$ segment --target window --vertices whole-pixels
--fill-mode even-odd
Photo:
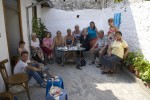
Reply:
[[[66,1],[64,0],[63,0],[64,2]]]
[[[37,17],[37,10],[36,6],[33,6],[32,9],[32,17]],[[32,2],[32,4],[33,4],[33,3]]]
[[[97,2],[97,0],[94,1]]]

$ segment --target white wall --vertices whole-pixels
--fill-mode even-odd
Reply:
[[[147,1],[141,2],[141,0],[138,1],[138,2],[134,0],[130,0],[130,2],[127,2],[117,3],[105,9],[100,10],[96,10],[92,9],[86,10],[69,11],[65,11],[56,9],[43,8],[42,11],[42,20],[45,24],[49,31],[51,31],[53,35],[54,36],[57,30],[60,30],[65,36],[67,28],[71,28],[72,30],[74,29],[74,25],[79,24],[80,27],[83,28],[89,26],[90,21],[94,21],[95,22],[98,29],[99,30],[103,29],[105,31],[105,35],[107,32],[109,27],[107,23],[108,19],[114,17],[114,13],[119,12],[121,12],[122,16],[121,21],[120,31],[121,30],[123,34],[123,37],[127,42],[131,51],[137,51],[142,50],[143,54],[145,55],[146,59],[150,60],[150,51],[149,53],[150,43],[150,12],[150,2]],[[76,15],[80,15],[80,18],[78,19],[77,20]]]
[[[3,5],[2,0],[0,0],[0,31],[1,35],[0,40],[0,61],[4,60],[5,59],[9,59],[8,50],[7,42],[6,37],[6,33],[4,19],[4,15],[3,17],[4,14],[3,9]],[[2,78],[0,74],[0,92],[5,91],[5,86]],[[9,61],[6,65],[9,76],[11,73],[10,66],[10,62]]]
[[[26,7],[32,4],[32,3],[36,3],[36,0],[21,0],[21,10],[22,22],[23,36],[24,40],[26,43],[25,47],[29,50],[28,33],[27,28],[26,10]],[[32,32],[32,8],[30,8],[29,11],[29,16],[30,30],[30,35]],[[38,5],[37,8],[37,17],[40,18],[41,18],[41,5]]]
[[[3,5],[2,0],[0,0],[0,31],[1,35],[0,40],[0,61],[5,60],[3,59],[8,59],[9,61],[9,57],[8,48],[6,34],[5,23],[4,18]],[[32,0],[20,0],[21,2],[21,8],[22,24],[22,28],[24,41],[26,42],[26,48],[29,50],[28,36],[27,31],[27,25],[26,12],[26,8],[27,6],[32,4],[33,1],[33,3],[37,2],[34,0],[30,1]],[[0,74],[0,92],[6,91],[5,90],[5,86],[2,78]],[[42,17],[41,16],[41,7],[42,6],[38,5],[37,10],[38,11],[37,14],[38,18]],[[7,71],[10,76],[11,73],[10,64],[10,60],[6,65]],[[32,29],[31,26],[32,19],[31,17],[30,19],[30,29]],[[30,18],[31,16],[32,14],[31,9],[30,10]]]
[[[102,19],[101,19],[102,17],[101,10],[87,10],[71,11],[66,11],[54,9],[46,8],[42,8],[42,22],[44,22],[49,31],[53,33],[52,34],[54,37],[56,33],[56,31],[60,30],[64,36],[65,35],[67,34],[66,30],[68,29],[66,28],[71,28],[73,32],[74,29],[74,27],[77,23],[79,25],[81,30],[88,27],[90,22],[93,21],[95,22],[97,28],[100,29],[102,28]],[[80,17],[78,18],[75,16],[80,15]]]

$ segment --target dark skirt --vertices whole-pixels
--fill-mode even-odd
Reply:
[[[106,55],[101,57],[100,60],[101,65],[110,69],[114,67],[114,65],[115,67],[117,63],[123,59],[113,54],[109,57]]]
[[[47,55],[51,55],[53,52],[53,51],[45,47],[42,47],[43,52],[47,54]]]

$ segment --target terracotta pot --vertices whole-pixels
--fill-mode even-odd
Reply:
[[[135,70],[135,76],[139,78],[139,71],[137,70]]]
[[[129,66],[129,71],[133,73],[135,73],[134,66],[132,65]]]
[[[147,85],[150,89],[150,83],[147,83]]]
[[[147,83],[143,83],[146,87],[147,87]]]

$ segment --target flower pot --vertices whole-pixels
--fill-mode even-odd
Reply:
[[[135,76],[139,78],[139,71],[137,70],[135,70]]]
[[[135,70],[133,65],[130,65],[129,67],[129,71],[133,73],[135,73]]]
[[[150,83],[147,83],[147,85],[150,89]]]

